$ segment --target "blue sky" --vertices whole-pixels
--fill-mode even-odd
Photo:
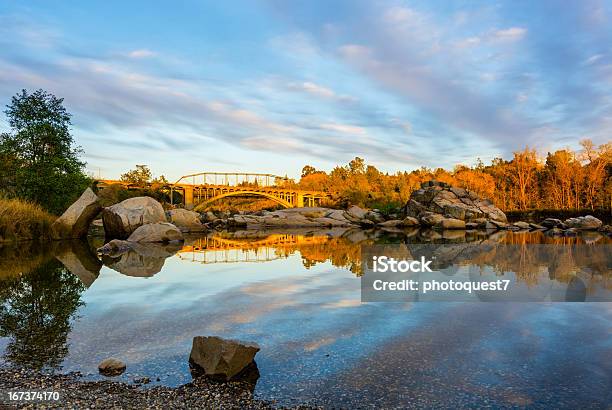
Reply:
[[[156,175],[164,174],[171,179],[198,171],[252,171],[297,176],[305,163],[327,170],[358,155],[385,171],[474,163],[477,158],[506,157],[528,144],[542,152],[566,147],[577,148],[579,139],[590,138],[597,143],[610,141],[612,133],[612,3],[596,1],[330,1],[182,1],[178,2],[122,1],[89,2],[44,0],[24,2],[0,0],[0,104],[6,105],[18,90],[42,88],[62,97],[73,118],[75,141],[84,148],[89,171],[111,179],[137,164],[148,164]],[[7,130],[6,122],[0,122],[0,130]]]

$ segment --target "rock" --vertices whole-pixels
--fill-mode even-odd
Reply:
[[[404,225],[402,220],[393,219],[395,220],[390,220],[379,223],[376,225],[383,227],[396,227]]]
[[[431,216],[432,213],[444,218],[460,220],[466,222],[475,222],[481,219],[505,223],[507,219],[505,214],[488,199],[482,198],[472,192],[462,188],[450,187],[448,184],[436,181],[429,181],[422,184],[420,189],[413,192],[409,200],[403,209],[406,216],[418,218],[424,223],[433,227],[442,220]]]
[[[212,378],[221,380],[228,381],[237,376],[244,370],[248,368],[253,362],[256,354],[260,349],[257,344],[225,339],[213,336],[209,337],[199,336],[195,336],[193,340],[189,361],[192,366],[195,365],[199,367],[203,370],[204,374]]]
[[[425,226],[435,226],[439,224],[444,219],[446,219],[442,215],[430,212],[426,212],[421,215],[420,220],[421,224]]]
[[[368,213],[368,211],[361,208],[353,205],[347,209],[345,213],[349,220],[361,220],[366,219],[366,217]]]
[[[102,361],[98,366],[99,371],[102,375],[107,376],[116,376],[122,374],[126,369],[126,364],[119,360],[114,358],[109,358]]]
[[[121,254],[128,251],[132,249],[129,242],[122,240],[114,239],[97,249],[97,253],[105,255],[114,255]]]
[[[143,225],[139,227],[131,234],[127,240],[129,242],[165,243],[170,242],[183,241],[184,239],[182,232],[173,224],[166,222],[162,222],[158,223],[152,223]]]
[[[108,238],[126,239],[139,227],[143,225],[167,221],[162,205],[154,199],[149,197],[136,197],[128,199],[104,209],[102,215],[104,225],[105,233]]]
[[[539,224],[546,228],[551,229],[549,228],[554,228],[563,223],[562,222],[562,221],[558,219],[552,218],[547,218]]]
[[[375,223],[381,223],[385,221],[385,219],[381,213],[375,210],[371,210],[366,213],[365,219],[369,220]]]
[[[402,226],[408,227],[413,226],[418,226],[419,224],[419,220],[413,217],[407,216],[402,221]]]
[[[603,225],[603,226],[599,228],[599,232],[609,235],[611,235],[612,233],[612,225]]]
[[[478,228],[479,226],[479,224],[474,222],[470,222],[466,223],[466,229],[473,230]]]
[[[536,230],[540,230],[547,229],[543,226],[538,224],[532,223],[530,223],[530,228]]]
[[[53,239],[60,239],[81,238],[86,236],[90,224],[99,213],[102,207],[96,194],[88,187],[83,193],[51,226],[51,235]]]
[[[205,228],[200,219],[200,214],[197,212],[191,211],[184,209],[173,209],[166,212],[167,218],[169,222],[178,227],[181,231],[188,232],[200,232],[206,229]]]
[[[207,222],[211,222],[215,221],[219,219],[212,211],[207,211],[203,216],[204,220]]]
[[[578,230],[595,230],[599,229],[602,225],[602,221],[595,217],[590,215],[580,217],[567,219],[564,223],[570,228]]]
[[[466,225],[465,221],[457,219],[451,218],[445,218],[436,224],[436,227],[445,230],[461,229],[465,229]]]
[[[512,224],[514,226],[518,228],[523,230],[532,228],[530,227],[532,226],[528,223],[523,221],[519,221]]]

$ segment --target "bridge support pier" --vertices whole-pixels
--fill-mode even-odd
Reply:
[[[193,197],[194,189],[191,187],[184,187],[184,201],[185,209],[191,210],[194,208],[194,204]]]
[[[297,193],[296,198],[296,207],[304,207],[304,198],[303,194],[299,193]]]

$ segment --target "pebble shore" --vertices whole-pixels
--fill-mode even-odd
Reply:
[[[221,383],[212,382],[204,378],[197,378],[192,382],[176,388],[162,387],[143,388],[139,386],[110,381],[81,381],[78,373],[62,375],[43,375],[29,371],[4,368],[0,368],[0,408],[62,408],[145,409],[196,409],[200,408],[247,409],[268,409],[279,408],[274,403],[255,399],[248,386],[241,382]],[[33,390],[44,391],[58,391],[61,396],[59,401],[29,402],[23,401],[17,402],[8,400],[8,392],[27,391]]]

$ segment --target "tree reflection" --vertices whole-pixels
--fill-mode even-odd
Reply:
[[[68,352],[67,337],[71,329],[71,322],[75,317],[77,309],[84,304],[79,297],[86,288],[78,278],[65,269],[59,261],[52,259],[35,268],[29,273],[16,277],[10,277],[0,281],[0,336],[10,338],[3,357],[13,365],[26,367],[36,371],[61,369],[61,364]]]

